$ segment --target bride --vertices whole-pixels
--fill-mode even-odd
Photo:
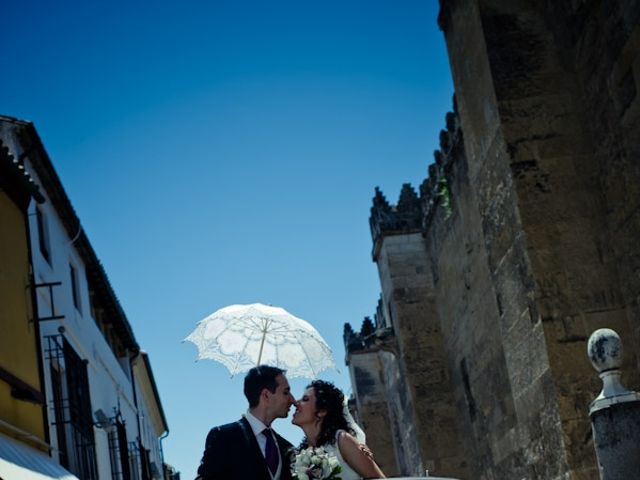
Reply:
[[[307,386],[303,396],[296,403],[296,408],[292,422],[304,431],[305,437],[302,442],[301,448],[314,447],[323,447],[325,451],[336,456],[342,468],[340,476],[343,480],[358,480],[364,478],[385,478],[384,474],[370,456],[366,454],[356,436],[361,430],[354,422],[346,407],[343,393],[331,383],[320,380],[316,380]]]

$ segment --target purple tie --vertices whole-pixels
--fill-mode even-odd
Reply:
[[[265,428],[262,433],[266,436],[265,458],[266,462],[269,469],[274,476],[277,472],[279,461],[279,457],[277,448],[270,428]]]

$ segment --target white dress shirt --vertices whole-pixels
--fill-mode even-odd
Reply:
[[[265,428],[269,428],[263,422],[247,411],[244,416],[244,417],[248,422],[255,436],[263,456],[264,458],[266,455],[266,444],[267,440],[265,435],[263,432]],[[278,452],[279,460],[278,468],[275,475],[267,468],[273,480],[279,480],[282,469],[282,457],[280,454],[279,446],[276,437],[272,436]]]

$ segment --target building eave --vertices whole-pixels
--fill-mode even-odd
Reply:
[[[146,372],[154,395],[156,404],[162,421],[164,432],[168,433],[169,431],[168,424],[165,416],[156,382],[154,377],[149,358],[148,354],[144,351],[140,351],[140,354],[143,359],[145,367]]]
[[[6,190],[10,190],[11,195],[15,194],[22,198],[28,203],[28,199],[32,198],[38,203],[43,203],[45,200],[40,192],[39,188],[30,175],[13,155],[9,151],[0,138],[0,174],[2,177],[0,180],[0,187]]]

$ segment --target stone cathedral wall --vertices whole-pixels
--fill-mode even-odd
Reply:
[[[599,382],[584,354],[589,333],[604,326],[616,329],[627,340],[627,381],[638,387],[637,296],[632,278],[624,271],[634,267],[639,247],[629,247],[631,240],[624,228],[635,233],[638,200],[638,168],[625,160],[638,144],[638,105],[631,87],[639,61],[640,10],[638,2],[603,2],[459,1],[442,3],[441,24],[446,37],[458,103],[471,184],[477,186],[476,199],[481,219],[488,266],[501,322],[502,342],[509,372],[518,415],[531,412],[530,404],[538,395],[530,382],[539,380],[546,398],[554,398],[561,425],[561,438],[567,470],[577,478],[593,478],[595,461],[585,408],[597,392]],[[539,366],[534,379],[526,378],[532,363]],[[610,176],[615,175],[623,183],[611,185]]]
[[[372,435],[393,435],[395,452],[416,452],[396,462],[401,473],[413,473],[407,463],[436,475],[481,479],[598,479],[588,412],[589,404],[599,392],[600,382],[586,358],[586,343],[591,331],[606,326],[619,332],[626,346],[623,380],[628,387],[640,391],[640,152],[640,1],[442,0],[439,22],[446,39],[456,95],[455,105],[440,136],[441,147],[418,194],[405,185],[397,205],[390,205],[377,190],[371,217],[373,252],[380,273],[382,304],[373,332],[353,333],[352,338],[368,338],[358,354],[386,342],[395,362],[379,362],[378,377],[385,387],[389,421]],[[397,398],[407,398],[405,416],[393,410]],[[393,376],[404,375],[404,382],[389,383]]]

